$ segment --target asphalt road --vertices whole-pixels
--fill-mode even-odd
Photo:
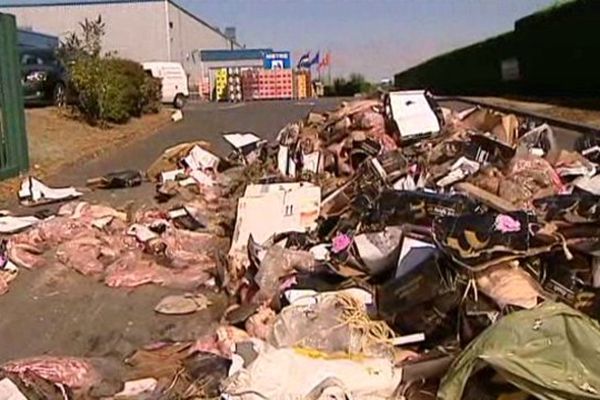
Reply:
[[[179,143],[197,140],[207,140],[214,146],[213,151],[220,156],[226,156],[232,149],[222,138],[222,133],[231,131],[252,132],[265,139],[274,139],[281,128],[289,122],[303,118],[311,110],[327,110],[335,107],[341,101],[337,99],[322,99],[314,101],[285,101],[255,102],[234,104],[222,103],[191,103],[184,111],[184,119],[151,136],[110,153],[105,157],[66,170],[61,174],[64,179],[79,183],[84,176],[92,176],[121,169],[144,169],[156,159],[165,148]]]
[[[222,139],[222,133],[235,131],[252,132],[261,137],[268,140],[274,139],[281,128],[290,122],[304,118],[310,110],[323,111],[335,108],[343,100],[336,98],[293,101],[265,101],[233,104],[223,103],[209,103],[191,102],[184,111],[184,119],[153,135],[132,143],[122,148],[114,150],[101,157],[79,165],[75,165],[48,179],[47,183],[53,186],[64,186],[71,185],[79,187],[85,186],[85,181],[90,178],[121,170],[130,169],[145,171],[148,166],[161,155],[166,148],[180,143],[204,139],[213,145],[212,149],[217,155],[226,156],[232,150],[229,144]],[[138,187],[125,190],[101,190],[86,194],[85,198],[93,202],[99,201],[118,206],[127,201],[132,201],[137,204],[144,203],[153,196],[155,189],[153,185],[146,183]]]

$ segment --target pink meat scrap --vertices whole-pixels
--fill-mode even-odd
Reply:
[[[41,356],[12,361],[5,363],[0,369],[9,372],[19,374],[22,378],[25,374],[30,373],[54,383],[63,384],[73,389],[88,388],[92,386],[100,381],[100,375],[89,361],[80,358],[70,357],[63,357]]]

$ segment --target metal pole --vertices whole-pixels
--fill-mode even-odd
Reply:
[[[171,33],[169,13],[169,0],[165,0],[164,2],[165,20],[166,31],[167,49],[167,61],[171,61],[171,56],[172,58],[171,51],[172,53],[171,44]]]

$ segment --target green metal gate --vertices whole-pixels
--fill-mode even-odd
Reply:
[[[25,123],[23,99],[21,80],[21,70],[17,46],[17,33],[15,16],[0,13],[0,179],[12,177],[27,170],[29,166],[29,159]]]

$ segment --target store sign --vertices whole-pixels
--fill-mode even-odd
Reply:
[[[290,52],[286,51],[284,52],[277,52],[267,53],[264,57],[263,62],[264,60],[264,69],[291,69],[291,59]]]

